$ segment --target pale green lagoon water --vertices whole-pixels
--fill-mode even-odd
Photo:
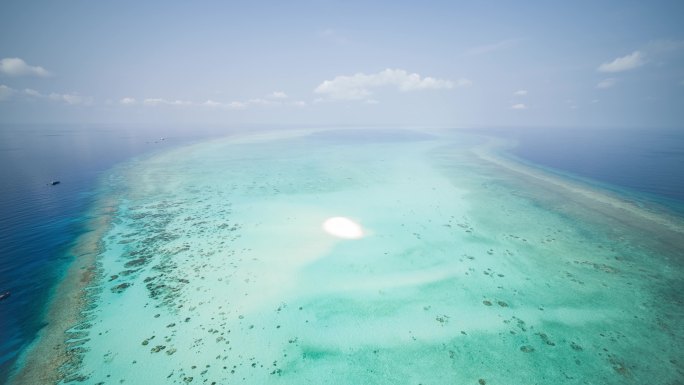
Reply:
[[[619,208],[612,208],[480,158],[471,150],[484,140],[460,134],[441,136],[375,133],[356,135],[334,132],[218,140],[180,148],[125,164],[113,171],[105,183],[118,208],[99,257],[100,274],[84,326],[88,337],[78,344],[75,365],[61,370],[89,384],[492,384],[681,384],[684,369],[680,221],[668,230]],[[366,235],[360,239],[339,239],[323,231],[322,222],[337,215],[350,218],[362,226]]]

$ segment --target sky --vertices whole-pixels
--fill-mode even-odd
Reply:
[[[324,1],[169,1],[3,0],[0,4],[0,123],[49,123],[184,124],[383,125],[465,127],[498,127],[503,126],[684,128],[684,1]]]

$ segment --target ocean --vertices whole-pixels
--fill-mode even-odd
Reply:
[[[67,252],[83,229],[87,211],[97,190],[97,183],[104,172],[116,164],[134,157],[210,137],[230,133],[228,129],[210,127],[179,129],[165,127],[143,126],[73,125],[6,125],[0,125],[0,230],[0,292],[10,292],[10,297],[0,303],[0,383],[4,383],[11,367],[20,352],[30,344],[43,324],[43,315],[50,292],[71,260]],[[55,180],[61,181],[57,186],[48,185]]]
[[[562,174],[567,177],[574,177],[616,192],[663,205],[684,215],[684,129],[590,129],[582,128],[556,129],[528,128],[526,129],[499,129],[485,130],[495,135],[511,139],[519,143],[510,153],[520,159]]]
[[[635,242],[636,232],[620,225],[630,221],[607,209],[611,215],[594,218],[582,199],[571,203],[534,177],[534,170],[649,208],[651,204],[681,220],[684,191],[680,170],[684,162],[684,135],[672,130],[485,130],[481,133],[518,142],[504,157],[532,168],[529,173],[493,171],[490,163],[462,155],[480,140],[449,133],[443,144],[434,134],[401,130],[336,130],[237,142],[214,139],[236,131],[92,126],[4,126],[0,132],[1,196],[0,289],[12,295],[0,303],[1,381],[41,328],[50,293],[70,262],[69,252],[86,227],[91,207],[116,188],[117,209],[112,228],[105,236],[96,331],[109,336],[106,345],[87,340],[83,366],[69,375],[101,379],[131,380],[126,373],[143,373],[161,384],[168,374],[178,382],[200,377],[226,380],[236,372],[256,384],[280,374],[293,384],[327,373],[364,382],[378,379],[349,365],[372,361],[377,369],[414,361],[417,373],[439,372],[441,365],[479,366],[471,359],[504,357],[481,351],[483,345],[505,353],[508,343],[524,354],[567,343],[572,354],[556,356],[549,362],[539,359],[519,379],[538,378],[545,364],[573,368],[582,360],[588,373],[603,373],[603,365],[618,374],[607,383],[650,374],[630,366],[630,342],[612,344],[599,366],[587,355],[605,348],[594,335],[579,333],[572,339],[573,326],[581,325],[600,335],[606,324],[586,324],[592,316],[639,329],[618,316],[628,305],[596,291],[602,280],[616,289],[633,290],[633,278],[617,274],[647,255],[654,264],[676,255],[676,240],[663,239],[665,245]],[[354,243],[341,242],[311,231],[319,221],[342,214],[364,227],[368,236]],[[179,368],[178,363],[196,356],[198,348],[223,359]],[[117,335],[122,314],[149,325]],[[182,337],[184,327],[207,329],[210,337],[201,342]],[[547,261],[549,249],[562,256],[563,273]],[[660,341],[665,336],[645,330],[632,339]],[[167,359],[145,363],[151,347]],[[217,301],[217,290],[246,296]],[[469,335],[474,339],[459,346],[438,347]],[[527,282],[550,274],[565,282]],[[681,301],[677,294],[658,286],[658,294]],[[576,293],[591,295],[591,303],[576,304]],[[434,367],[414,360],[426,354],[434,357]],[[669,363],[652,363],[668,379]],[[682,283],[664,272],[673,292]],[[647,311],[676,312],[662,303]],[[527,255],[526,267],[516,266],[518,256]],[[430,258],[421,257],[421,246],[427,244]],[[193,292],[206,293],[206,302],[193,296]],[[543,292],[551,287],[558,291],[555,297]],[[239,336],[224,332],[227,323]],[[621,326],[611,338],[621,340]],[[138,259],[119,259],[129,252]],[[366,261],[359,253],[378,256]],[[315,363],[311,372],[300,365]],[[639,294],[652,292],[641,284]],[[399,325],[401,332],[382,326]],[[468,281],[474,275],[488,280]],[[676,346],[664,354],[678,354]],[[472,358],[456,358],[466,351]],[[453,308],[462,305],[469,315]],[[682,261],[673,261],[674,273]],[[492,339],[504,332],[510,337]],[[618,246],[614,239],[628,239]]]

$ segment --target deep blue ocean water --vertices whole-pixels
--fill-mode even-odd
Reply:
[[[510,151],[516,157],[528,162],[559,172],[564,176],[574,177],[581,180],[646,203],[656,203],[684,216],[684,129],[545,129],[539,128],[482,130],[497,136],[515,140],[518,145]]]
[[[5,382],[8,372],[21,350],[31,343],[42,325],[42,317],[50,292],[68,264],[67,251],[80,233],[99,178],[107,169],[124,160],[204,138],[230,134],[231,130],[220,128],[204,128],[200,131],[192,128],[144,127],[124,126],[0,125],[0,292],[11,291],[11,296],[0,303],[0,383]],[[512,151],[514,156],[569,175],[592,180],[617,192],[640,196],[684,214],[684,130],[594,130],[490,129],[481,132],[516,140],[520,144]],[[58,185],[49,187],[48,182],[57,179],[62,182]]]
[[[51,290],[58,281],[68,265],[67,251],[82,231],[86,213],[93,198],[99,177],[112,166],[127,159],[205,138],[229,134],[230,130],[222,128],[176,129],[165,127],[153,127],[86,125],[0,125],[0,292],[10,291],[10,297],[0,302],[0,383],[4,383],[11,367],[21,350],[31,343],[41,326],[42,318]],[[60,184],[53,186],[47,184],[53,180],[60,180]]]

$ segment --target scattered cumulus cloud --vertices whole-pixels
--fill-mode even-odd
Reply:
[[[170,106],[186,106],[194,104],[190,101],[178,100],[169,100],[162,98],[148,98],[143,100],[143,104],[149,106],[169,105]]]
[[[304,101],[298,100],[294,101],[290,101],[284,100],[288,97],[286,96],[274,99],[256,98],[249,99],[245,101],[235,101],[228,103],[225,107],[232,109],[245,109],[254,106],[260,107],[273,106],[287,106],[304,107],[308,104]],[[268,95],[272,97],[272,95]],[[284,93],[281,94],[285,95]]]
[[[674,55],[679,55],[684,49],[684,40],[660,39],[650,41],[639,49],[629,54],[601,64],[597,69],[599,72],[612,73],[616,73],[635,69],[643,66],[647,64],[661,66],[672,60]]]
[[[635,51],[623,57],[619,57],[610,62],[603,63],[596,69],[600,72],[614,73],[619,72],[625,71],[637,68],[645,64],[645,59],[643,54],[639,51]]]
[[[62,102],[71,105],[89,105],[93,104],[93,99],[89,97],[84,97],[75,93],[68,93],[62,94],[53,92],[47,96],[51,101]]]
[[[283,106],[304,107],[308,105],[305,101],[297,100],[290,100],[290,98],[284,91],[275,91],[263,97],[260,97],[243,100],[236,100],[227,102],[208,99],[202,102],[198,102],[186,100],[173,100],[161,98],[148,98],[143,100],[142,105],[145,106],[194,107],[198,107],[219,110],[244,110],[253,107],[278,106]],[[132,98],[124,98],[119,103],[124,104],[124,99],[131,99],[131,104],[138,103]]]
[[[54,102],[58,102],[70,105],[82,105],[89,106],[95,103],[93,97],[84,96],[74,93],[60,93],[54,92],[47,94],[45,94],[33,89],[27,88],[21,91],[15,90],[5,85],[0,85],[0,101],[3,101],[11,99],[38,100],[45,100]]]
[[[358,73],[350,76],[344,75],[338,76],[331,80],[325,80],[313,91],[318,94],[324,95],[332,99],[345,100],[359,100],[368,99],[372,94],[372,89],[383,87],[394,87],[399,90],[404,92],[408,91],[432,89],[450,89],[456,86],[464,86],[470,84],[470,81],[466,79],[459,80],[456,84],[449,80],[438,79],[431,77],[423,77],[416,73],[408,73],[407,71],[399,69],[386,69],[374,74],[370,74]]]
[[[203,102],[197,102],[186,100],[173,100],[161,98],[147,98],[142,101],[142,105],[152,107],[160,106],[179,107],[201,107],[213,109],[242,110],[252,107],[261,106],[287,106],[304,107],[308,104],[302,100],[294,101],[287,101],[288,95],[281,91],[270,93],[266,98],[254,98],[243,101],[237,101],[223,102],[210,99]],[[134,98],[125,98],[120,100],[120,104],[138,104]]]
[[[23,60],[19,58],[4,58],[0,60],[0,72],[6,75],[15,77],[24,76],[30,76],[47,77],[51,75],[49,71],[39,66],[32,66],[28,64]]]
[[[24,94],[30,97],[37,98],[43,97],[43,95],[38,91],[33,89],[27,88],[23,90]]]
[[[273,91],[275,92],[271,93],[270,97],[276,99],[285,99],[289,96],[284,92],[280,91]]]
[[[525,96],[529,93],[528,92],[527,90],[518,90],[514,92],[514,95],[519,96]]]
[[[229,103],[226,106],[230,109],[235,109],[240,110],[245,109],[247,108],[247,104],[242,102],[234,101]]]
[[[217,108],[221,106],[221,104],[222,103],[211,100],[208,100],[204,102],[203,105],[212,108]]]
[[[11,98],[15,91],[11,88],[5,85],[0,85],[0,101],[3,101],[8,100]]]
[[[274,103],[270,100],[265,99],[261,98],[253,98],[248,100],[247,100],[246,104],[257,105],[270,105]]]
[[[605,89],[610,88],[616,85],[617,83],[617,79],[613,78],[606,78],[598,83],[595,88],[601,89]]]
[[[252,107],[261,106],[287,106],[301,108],[305,107],[309,104],[302,100],[289,100],[289,96],[281,91],[270,93],[266,98],[255,98],[244,101],[238,101],[222,102],[209,99],[203,102],[197,102],[189,100],[158,98],[151,98],[137,99],[133,97],[124,97],[118,100],[118,104],[124,106],[141,106],[150,108],[155,107],[180,107],[184,108],[191,107],[201,107],[213,109],[242,110]],[[42,100],[61,103],[69,105],[78,105],[89,106],[94,104],[94,98],[81,95],[77,93],[42,93],[36,90],[28,88],[21,90],[17,90],[5,85],[0,85],[0,101],[15,100]],[[105,103],[110,104],[116,103],[115,101],[109,100]]]
[[[514,104],[509,108],[516,110],[524,110],[528,108],[525,104],[521,103],[517,103],[519,104]]]
[[[37,98],[35,99],[42,98],[49,98],[49,94],[44,94],[34,89],[27,88],[23,90],[23,95],[27,96],[30,98]]]

